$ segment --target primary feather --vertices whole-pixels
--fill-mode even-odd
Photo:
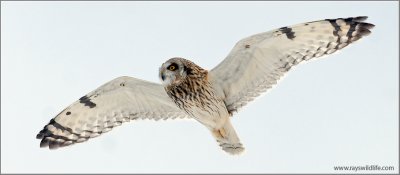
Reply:
[[[137,119],[152,119],[156,120],[163,119],[173,119],[178,117],[182,118],[188,116],[185,112],[177,108],[170,98],[165,93],[163,87],[159,84],[149,82],[129,77],[119,77],[101,86],[95,90],[89,93],[78,100],[65,109],[54,118],[37,134],[37,138],[42,140],[40,146],[52,149],[82,142],[106,132],[117,126],[121,125],[124,122]]]
[[[288,27],[284,27],[267,32],[254,35],[240,40],[235,46],[224,61],[210,71],[213,83],[221,88],[221,94],[225,99],[225,103],[230,113],[234,112],[274,85],[286,73],[294,66],[304,61],[333,53],[343,48],[369,34],[374,25],[364,22],[368,17],[355,17],[353,18],[347,18],[329,19],[299,24]]]

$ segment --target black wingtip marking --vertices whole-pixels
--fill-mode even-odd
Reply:
[[[71,128],[67,128],[63,126],[58,123],[53,119],[51,119],[49,123],[36,135],[37,140],[38,139],[44,139],[49,136],[53,135],[52,134],[47,128],[48,125],[51,125],[61,130],[65,130],[71,133],[73,133],[72,129]]]
[[[358,35],[364,36],[368,35],[372,32],[368,29],[366,28],[361,28],[358,30],[356,31],[360,34]]]
[[[67,128],[63,126],[58,123],[53,119],[51,119],[50,123],[48,123],[59,129],[69,131],[67,132],[73,133],[72,129],[71,128]]]
[[[52,150],[59,148],[61,146],[59,142],[55,141],[50,141],[48,147],[49,145],[49,149]]]
[[[92,102],[90,98],[89,99],[86,95],[84,96],[79,99],[80,103],[84,104],[86,106],[90,106],[88,107],[92,108],[96,107],[96,104]]]
[[[292,28],[288,27],[283,27],[279,29],[282,33],[286,34],[287,38],[293,40],[295,37],[294,33],[295,34],[292,30]]]
[[[359,39],[363,36],[369,35],[372,32],[368,29],[372,29],[375,25],[362,22],[364,21],[369,17],[365,16],[360,16],[358,17],[352,17],[344,19],[343,19],[346,23],[346,24],[350,25],[350,27],[346,35],[348,38],[348,43],[355,41]]]
[[[362,22],[364,23],[360,23],[359,26],[360,28],[371,29],[375,27],[375,25],[374,24],[366,23]]]
[[[36,139],[43,139],[44,136],[42,132],[44,130],[40,131],[36,136]]]
[[[334,36],[338,36],[338,32],[341,30],[339,25],[336,23],[336,19],[327,19],[325,20],[329,21],[334,28],[333,34]]]
[[[375,27],[375,25],[368,23],[362,22],[365,21],[368,17],[366,16],[360,16],[356,17],[343,18],[331,19],[326,19],[326,21],[329,21],[334,28],[333,34],[336,36],[338,36],[338,31],[340,31],[341,30],[339,25],[335,22],[338,20],[342,20],[351,26],[346,34],[350,41],[353,37],[353,32],[360,32],[358,33],[362,36],[367,35],[370,33],[369,29],[371,29]]]
[[[91,138],[93,133],[97,133],[99,135],[106,131],[102,130],[104,131],[96,131],[86,130],[84,131],[90,134],[88,135],[83,135],[79,133],[73,132],[74,131],[70,128],[62,125],[53,119],[50,120],[50,121],[36,136],[37,139],[41,139],[40,146],[42,148],[47,147],[51,150],[72,145],[76,143],[78,143],[86,141],[90,138]],[[105,127],[110,130],[115,126],[113,125]],[[50,125],[56,129],[49,130],[49,125]],[[60,133],[56,132],[56,133],[53,131],[63,131]],[[73,135],[73,137],[70,136]]]
[[[51,125],[59,130],[65,131],[65,130],[74,135],[79,136],[79,134],[75,133],[73,133],[71,128],[67,128],[63,126],[58,123],[53,119],[51,119],[49,123],[39,132],[36,136],[37,139],[41,139],[40,146],[41,148],[48,147],[52,150],[62,147],[70,145],[71,144],[64,144],[68,141],[74,143],[77,141],[75,140],[69,139],[68,137],[59,135],[54,135],[48,128],[49,125]]]
[[[365,20],[369,17],[367,16],[360,16],[353,18],[353,21],[360,22],[366,21]]]
[[[350,27],[346,35],[347,36],[349,41],[351,41],[351,40],[353,36],[352,36],[354,31],[357,31],[355,29],[357,25],[356,23],[352,22],[350,23]]]
[[[47,139],[42,139],[40,143],[40,147],[42,148],[50,146],[49,145],[49,140]]]

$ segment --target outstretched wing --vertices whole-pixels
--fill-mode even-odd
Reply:
[[[49,122],[37,135],[37,139],[42,139],[40,146],[52,149],[82,142],[99,135],[112,129],[113,127],[118,126],[125,122],[139,118],[144,119],[168,119],[188,117],[185,113],[178,108],[176,106],[168,96],[161,85],[129,77],[119,77],[103,85],[97,89],[84,96],[65,109]]]
[[[292,67],[303,61],[333,53],[369,34],[374,25],[362,22],[368,17],[355,17],[353,18],[347,18],[329,19],[305,23],[300,24],[288,27],[284,27],[271,31],[254,35],[243,39],[237,43],[226,59],[209,72],[213,84],[223,91],[226,106],[230,113],[236,111],[263,92],[270,88]]]

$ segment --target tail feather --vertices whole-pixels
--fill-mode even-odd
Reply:
[[[221,148],[225,151],[230,154],[235,155],[242,153],[244,150],[244,148],[237,135],[231,123],[229,117],[226,121],[226,123],[221,128],[212,130],[212,134],[215,138]]]

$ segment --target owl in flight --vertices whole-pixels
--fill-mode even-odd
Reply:
[[[316,58],[333,53],[369,34],[374,25],[364,22],[368,17],[355,17],[319,20],[281,28],[267,32],[254,35],[240,40],[225,59],[218,65],[209,71],[184,58],[171,58],[161,65],[159,74],[162,84],[154,83],[126,76],[114,79],[82,97],[65,109],[50,121],[37,135],[37,139],[41,139],[40,147],[48,147],[54,149],[82,142],[106,132],[125,122],[138,119],[152,119],[156,120],[163,119],[188,118],[194,119],[207,127],[222,149],[231,154],[239,154],[245,150],[231,122],[230,118],[236,111],[273,86],[285,74],[294,66],[309,59]]]

